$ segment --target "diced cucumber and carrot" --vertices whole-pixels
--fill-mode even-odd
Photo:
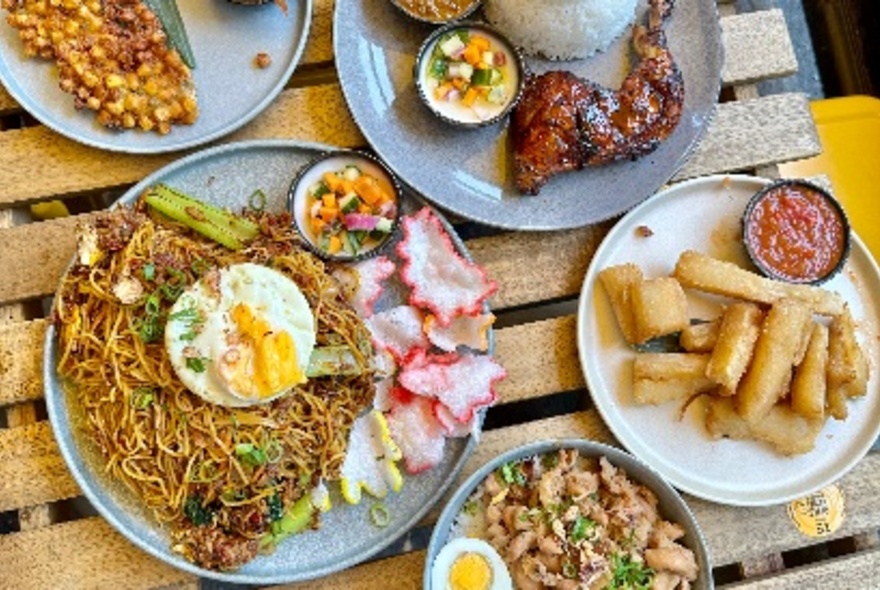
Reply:
[[[349,165],[340,170],[324,172],[320,180],[309,186],[307,207],[309,224],[318,246],[330,254],[344,253],[355,255],[367,248],[392,230],[397,205],[394,196],[385,189],[374,176],[363,172],[355,166]]]
[[[465,30],[458,30],[450,33],[439,41],[433,51],[428,69],[428,76],[433,80],[432,84],[435,97],[439,100],[459,100],[465,106],[471,107],[479,100],[502,104],[506,98],[504,68],[507,59],[502,50],[492,51],[490,38],[477,34],[472,34]]]

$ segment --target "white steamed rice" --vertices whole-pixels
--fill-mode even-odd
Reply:
[[[538,55],[555,60],[563,60],[585,58],[596,52],[605,50],[627,27],[634,19],[637,0],[484,0],[484,14],[490,23],[504,33],[528,55]]]

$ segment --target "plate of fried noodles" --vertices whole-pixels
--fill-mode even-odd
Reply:
[[[200,576],[236,583],[283,583],[317,578],[355,565],[387,547],[418,522],[452,482],[474,446],[483,412],[468,433],[447,439],[433,466],[416,474],[402,473],[402,486],[380,498],[364,493],[359,503],[343,500],[338,479],[353,422],[370,409],[375,388],[374,354],[366,322],[341,295],[331,267],[306,250],[292,226],[286,204],[291,182],[299,169],[331,146],[269,140],[225,145],[190,155],[150,175],[80,230],[79,246],[57,292],[44,350],[44,376],[49,417],[61,451],[78,484],[99,513],[135,545],[167,563]],[[197,326],[193,307],[178,307],[196,284],[218,282],[218,268],[266,268],[295,282],[314,314],[314,350],[345,346],[351,353],[346,371],[309,373],[284,395],[269,399],[249,380],[240,380],[231,357],[227,377],[242,404],[212,403],[210,383],[196,395],[178,376],[181,370],[161,334],[173,321],[190,322],[179,338],[185,341],[182,364],[194,374],[205,373],[206,360],[190,353],[209,330],[211,318]],[[257,235],[243,247],[234,250],[150,210],[145,195],[159,184],[227,212],[236,212],[258,228]],[[403,304],[402,285],[389,284],[374,304],[377,311]],[[247,313],[247,306],[237,305],[227,316],[262,330],[260,337],[274,337]],[[451,227],[436,212],[461,260],[470,259]],[[404,193],[399,204],[405,214],[425,207],[416,197]],[[260,280],[244,278],[238,287],[255,289]],[[216,341],[235,345],[228,333]],[[285,300],[280,289],[267,299]]]

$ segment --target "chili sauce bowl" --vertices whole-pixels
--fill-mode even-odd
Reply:
[[[482,5],[482,0],[391,0],[392,4],[406,15],[418,21],[434,25],[445,24],[468,17]]]
[[[376,157],[354,150],[339,150],[324,153],[311,161],[299,171],[292,183],[288,197],[288,205],[295,227],[309,249],[321,258],[328,261],[351,262],[371,257],[382,251],[392,239],[399,225],[401,188],[393,173]]]
[[[446,123],[464,128],[476,128],[493,124],[505,118],[518,102],[523,90],[525,72],[521,53],[502,33],[481,23],[459,22],[437,29],[426,38],[418,52],[413,73],[417,91],[422,101],[433,114]]]
[[[787,179],[773,182],[755,194],[749,201],[743,214],[742,237],[749,258],[759,271],[767,277],[791,283],[819,285],[834,277],[845,265],[851,248],[851,233],[849,221],[843,207],[828,191],[807,181],[798,179]]]

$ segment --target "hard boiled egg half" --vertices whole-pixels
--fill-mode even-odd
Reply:
[[[433,563],[431,577],[431,590],[512,590],[512,581],[506,565],[495,549],[488,543],[479,539],[462,537],[450,541],[439,551]]]
[[[187,388],[207,401],[224,406],[239,407],[268,402],[307,380],[305,372],[316,341],[315,319],[306,298],[294,282],[278,271],[254,263],[241,263],[207,273],[179,297],[170,310],[165,330],[165,346],[176,373]]]

